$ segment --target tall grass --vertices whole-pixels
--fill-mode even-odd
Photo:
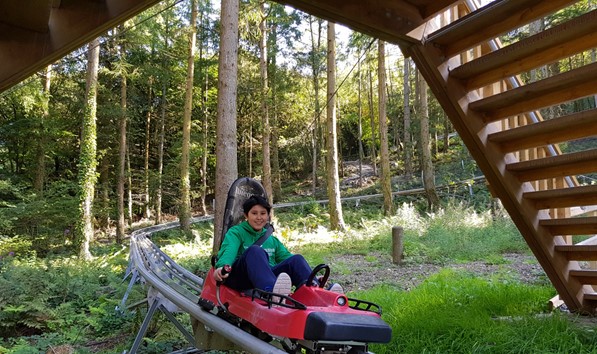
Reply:
[[[383,217],[379,208],[370,208],[365,210],[345,209],[346,219],[351,221],[346,232],[331,233],[320,228],[308,229],[296,212],[278,213],[279,225],[277,229],[288,244],[314,262],[322,262],[336,254],[367,254],[377,252],[390,252],[392,245],[392,226],[401,226],[404,230],[404,253],[406,262],[424,262],[435,263],[476,261],[501,262],[503,253],[529,253],[528,248],[520,234],[510,219],[503,212],[493,215],[489,211],[479,212],[461,204],[449,204],[444,208],[433,214],[420,214],[412,204],[402,204],[393,216]]]
[[[399,291],[383,285],[371,290],[350,294],[383,304],[383,318],[393,329],[392,341],[386,345],[372,345],[371,350],[376,353],[597,353],[597,334],[591,329],[587,330],[573,324],[568,315],[556,312],[547,315],[546,300],[555,293],[550,286],[527,285],[498,279],[480,279],[472,274],[460,271],[444,270],[428,279],[410,292]]]

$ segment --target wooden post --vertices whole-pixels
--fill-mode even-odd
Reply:
[[[403,237],[404,231],[402,227],[398,226],[394,226],[392,229],[392,260],[394,264],[401,264],[403,257]]]

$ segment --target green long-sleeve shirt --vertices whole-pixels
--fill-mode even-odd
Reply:
[[[259,231],[254,230],[246,220],[232,227],[227,231],[220,249],[217,256],[216,269],[225,265],[232,265],[237,258],[266,232],[266,227]],[[272,235],[263,243],[262,247],[267,253],[269,257],[269,263],[272,267],[288,258],[293,256],[277,237]]]

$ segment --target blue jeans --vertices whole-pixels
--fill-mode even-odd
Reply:
[[[287,273],[290,277],[293,285],[297,287],[305,283],[309,276],[312,270],[302,255],[294,255],[278,264],[273,267],[269,265],[268,255],[266,251],[259,246],[251,246],[233,263],[231,272],[225,283],[227,286],[239,291],[256,288],[267,291],[272,291],[273,287],[278,275],[283,272]]]

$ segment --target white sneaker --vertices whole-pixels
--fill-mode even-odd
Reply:
[[[285,272],[279,274],[275,283],[272,290],[273,293],[287,296],[291,293],[292,282],[290,276]],[[272,296],[272,302],[275,304],[279,304],[283,299],[277,296]]]
[[[336,283],[333,283],[329,285],[327,289],[329,291],[341,294],[344,294],[344,290],[342,286],[340,284]]]

